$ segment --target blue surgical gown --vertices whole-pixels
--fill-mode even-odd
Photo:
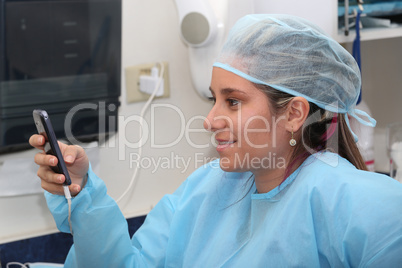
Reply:
[[[348,267],[402,267],[402,184],[384,175],[358,170],[346,160],[335,154],[326,152],[312,155],[278,187],[267,193],[257,194],[251,173],[230,173],[220,170],[218,161],[212,162],[198,169],[172,194],[164,196],[147,217],[141,228],[130,238],[128,233],[127,222],[112,198],[108,196],[104,183],[90,169],[88,183],[79,195],[74,198],[72,208],[72,222],[74,234],[74,243],[65,262],[66,267]],[[64,197],[46,193],[48,205],[61,231],[68,232],[67,207]]]

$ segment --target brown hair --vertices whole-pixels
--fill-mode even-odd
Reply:
[[[365,163],[355,142],[353,136],[348,127],[345,120],[345,114],[338,114],[322,109],[313,103],[309,102],[310,108],[309,114],[307,119],[303,126],[290,160],[290,168],[297,160],[304,161],[310,155],[316,152],[325,150],[334,152],[351,162],[357,168],[363,170],[367,170]],[[265,85],[255,84],[256,87],[265,93],[268,97],[271,111],[274,115],[281,114],[286,109],[287,105],[294,96],[277,90]]]

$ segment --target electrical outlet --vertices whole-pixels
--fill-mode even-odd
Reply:
[[[127,103],[140,102],[149,100],[150,95],[142,92],[139,89],[139,83],[141,75],[151,75],[151,68],[156,65],[160,73],[161,69],[159,64],[152,63],[148,64],[144,64],[132,66],[125,68],[126,93],[126,99]],[[170,96],[169,77],[168,62],[162,62],[164,68],[164,72],[163,76],[164,80],[164,91],[163,95],[155,98],[166,98]]]

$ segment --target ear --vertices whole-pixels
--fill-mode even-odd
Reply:
[[[285,125],[286,130],[290,132],[292,131],[296,132],[299,130],[306,120],[309,113],[310,107],[309,103],[308,102],[305,98],[301,97],[295,97],[288,103],[287,108],[285,113],[286,119],[286,127]]]

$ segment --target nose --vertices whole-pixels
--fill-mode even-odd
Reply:
[[[213,105],[215,106],[212,108],[204,121],[203,125],[206,130],[209,131],[214,132],[220,129],[222,129],[226,127],[226,121],[224,116],[220,113],[219,108],[217,108],[217,105]]]

